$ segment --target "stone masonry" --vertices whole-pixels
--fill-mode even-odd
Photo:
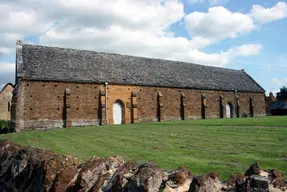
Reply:
[[[265,100],[264,93],[248,93],[220,91],[196,90],[170,88],[120,85],[107,85],[107,103],[105,103],[105,85],[77,83],[48,82],[23,81],[19,84],[17,89],[21,91],[17,93],[17,108],[16,113],[18,131],[25,129],[60,128],[74,126],[93,125],[106,124],[106,108],[108,117],[108,124],[113,124],[113,117],[112,106],[117,101],[123,102],[123,115],[124,113],[123,123],[132,123],[154,121],[186,120],[193,119],[202,119],[202,111],[203,107],[201,98],[204,93],[206,99],[205,114],[205,118],[220,118],[220,98],[222,98],[222,102],[223,118],[225,118],[225,107],[228,102],[235,106],[235,101],[238,101],[239,113],[239,117],[246,115],[250,115],[250,100],[253,99],[253,106],[254,116],[261,116],[265,114]],[[238,116],[234,107],[234,117]],[[158,99],[160,97],[160,104]]]
[[[0,120],[10,120],[11,103],[12,97],[13,85],[11,83],[7,83],[0,92]]]

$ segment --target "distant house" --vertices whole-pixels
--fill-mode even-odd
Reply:
[[[270,110],[272,115],[287,115],[287,88],[285,87],[284,87],[279,90],[281,91],[277,93],[277,101],[273,101],[271,104]]]
[[[218,118],[226,118],[248,116],[266,116],[264,89],[243,70],[235,70],[175,61],[131,56],[82,50],[24,44],[18,41],[16,59],[16,84],[13,99],[12,123],[17,131],[32,129],[58,128],[75,126],[132,123],[142,122]]]
[[[274,115],[287,115],[287,100],[277,100],[279,101],[272,102],[271,107],[271,114]]]
[[[275,96],[274,96],[272,92],[271,92],[268,94],[270,95],[265,97],[266,111],[266,115],[271,115],[271,106],[272,102],[278,101],[277,100]]]
[[[11,115],[11,102],[12,98],[13,84],[9,83],[5,85],[0,92],[0,120],[10,120]]]

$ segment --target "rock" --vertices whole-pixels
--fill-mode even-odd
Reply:
[[[205,176],[197,177],[194,178],[190,186],[189,192],[216,192],[221,191],[222,187],[222,183],[220,182],[218,178],[218,174],[211,173],[211,174]]]
[[[84,164],[81,165],[79,170],[77,174],[67,188],[67,190],[72,191],[77,191],[81,190],[86,191],[97,191],[101,189],[102,185],[116,172],[117,168],[118,168],[124,164],[124,160],[120,157],[109,157],[101,158],[94,156],[94,157]]]
[[[169,172],[166,173],[166,174],[169,180],[165,181],[163,192],[179,192],[179,191],[183,192],[187,192],[189,189],[190,184],[193,178],[193,176],[191,172],[182,166],[180,166],[177,170]]]
[[[188,170],[182,166],[180,166],[177,170],[173,171],[168,174],[168,180],[170,180],[179,185],[183,185],[186,181],[188,179],[192,179],[193,177],[192,173]]]
[[[164,178],[164,174],[162,170],[156,165],[152,163],[146,163],[139,166],[137,171],[129,178],[127,178],[128,181],[125,187],[124,191],[129,192],[137,191],[140,192],[155,192],[160,190],[161,185]]]
[[[253,176],[249,176],[245,181],[243,188],[245,190],[240,189],[239,191],[237,188],[237,191],[256,192],[268,192],[269,190],[268,179],[258,175],[251,175]]]
[[[257,162],[253,164],[252,164],[247,171],[246,170],[245,176],[258,175],[260,174],[260,169]]]
[[[127,178],[130,178],[138,169],[137,165],[135,161],[129,161],[127,162],[116,170],[116,171],[113,175],[108,182],[104,183],[104,184],[101,189],[104,192],[118,192],[122,191],[124,187],[127,183]]]
[[[46,191],[52,190],[56,181],[57,175],[63,170],[67,168],[71,165],[77,162],[76,158],[53,154],[49,151],[26,147],[23,147],[5,140],[0,140],[0,144],[1,148],[0,153],[0,188],[3,191],[15,192],[22,191],[33,191],[37,192]]]
[[[236,174],[238,175],[233,174],[227,181],[223,186],[223,190],[226,191],[236,191],[236,189],[244,187],[243,186],[245,181],[245,177],[246,178],[244,174]]]
[[[58,175],[56,185],[55,183],[54,191],[59,192],[61,192],[67,190],[69,184],[73,179],[76,174],[77,176],[78,170],[79,170],[77,166],[72,166],[64,170]]]
[[[270,175],[271,180],[272,178],[271,182],[276,189],[276,187],[281,188],[286,187],[286,183],[285,183],[283,175],[277,170],[271,170]]]

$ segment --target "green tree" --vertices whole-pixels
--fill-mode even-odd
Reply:
[[[285,86],[284,86],[279,90],[281,91],[277,93],[277,99],[280,100],[287,100],[287,87]]]

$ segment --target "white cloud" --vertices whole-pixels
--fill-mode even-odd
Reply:
[[[201,36],[201,37],[215,40],[219,40],[227,38],[235,38],[240,35],[248,33],[256,28],[252,20],[249,16],[242,13],[232,12],[221,6],[216,7],[210,7],[207,13],[201,12],[193,12],[189,14],[185,17],[185,25],[187,29],[192,36]]]
[[[15,64],[14,63],[4,62],[0,62],[1,70],[1,72],[5,73],[6,72],[13,72],[11,71],[15,70]]]
[[[250,10],[250,15],[257,21],[261,23],[266,23],[271,22],[277,20],[283,19],[283,18],[287,17],[287,4],[284,2],[278,2],[277,4],[270,8],[265,8],[260,5],[253,5],[251,12]]]
[[[19,39],[23,38],[23,36],[19,34],[13,33],[1,33],[0,31],[0,57],[1,59],[1,55],[5,55],[13,53],[15,50],[16,40]]]
[[[271,83],[272,81],[272,84],[278,87],[281,86],[281,82],[280,79],[276,78],[272,78]]]
[[[111,0],[53,0],[49,1],[39,0],[19,0],[15,1],[7,0],[2,0],[0,4],[0,25],[6,27],[1,27],[0,32],[0,56],[15,53],[15,47],[16,39],[22,39],[26,36],[35,36],[39,37],[39,43],[45,45],[85,49],[157,58],[170,59],[191,62],[216,66],[225,66],[232,62],[236,57],[247,56],[259,54],[262,49],[262,45],[258,44],[248,44],[240,46],[234,46],[229,49],[220,51],[216,53],[207,53],[201,50],[226,38],[235,38],[243,34],[250,32],[256,28],[250,16],[242,13],[234,13],[223,7],[211,7],[207,13],[201,12],[195,12],[191,13],[185,17],[183,3],[178,0],[127,0],[123,1],[117,0],[109,1]],[[5,83],[14,77],[14,64],[7,63],[0,63],[1,71],[0,84]],[[174,23],[183,21],[192,38],[175,36],[169,27]],[[210,0],[209,3],[219,5],[220,1]]]
[[[264,47],[260,44],[250,44],[246,45],[243,45],[239,47],[236,47],[232,49],[233,51],[234,52],[241,56],[243,56],[256,55],[260,53],[263,48]]]
[[[0,84],[5,84],[9,82],[14,83],[14,82],[13,78],[14,80],[15,69],[15,65],[14,63],[4,62],[0,62]]]
[[[10,49],[6,47],[0,47],[0,55],[3,55],[8,54],[13,52],[13,49]]]
[[[216,40],[202,37],[200,36],[194,36],[189,42],[190,46],[188,47],[191,49],[198,49],[207,47],[216,42]]]
[[[209,65],[222,67],[232,62],[236,57],[245,56],[249,56],[259,54],[262,49],[262,45],[258,44],[249,44],[247,45],[237,46],[233,47],[226,51],[220,51],[219,53],[215,53],[209,54],[196,49],[189,51],[188,54],[181,54],[183,53],[174,54],[174,60],[182,60],[191,61],[195,63],[207,64]]]
[[[273,83],[271,84],[277,87],[286,86],[287,86],[287,77],[281,79],[277,78],[272,78],[272,81],[271,82]]]

